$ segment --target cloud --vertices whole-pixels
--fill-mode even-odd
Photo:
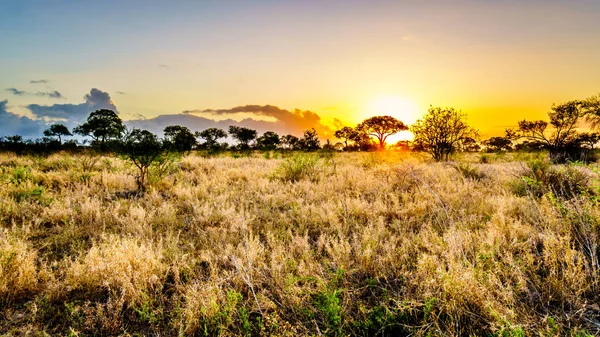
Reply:
[[[55,98],[59,99],[61,98],[65,98],[62,94],[55,90],[48,92],[38,92],[37,95],[46,96],[50,97],[51,98]]]
[[[9,88],[5,90],[14,94],[12,95],[22,96],[27,94],[27,92],[19,90],[15,88]]]
[[[19,90],[15,88],[9,88],[5,90],[8,91],[15,95],[20,96],[31,95],[47,97],[51,98],[60,99],[65,98],[61,93],[55,90],[54,90],[47,92],[39,92],[35,93]]]
[[[117,94],[122,95],[126,95],[126,93],[121,91],[116,91]]]
[[[41,80],[31,80],[30,83],[33,84],[45,84],[49,82],[49,80],[43,79]]]
[[[7,110],[7,105],[8,101],[6,100],[0,102],[0,136],[20,135],[27,138],[32,137],[40,137],[43,129],[47,126],[43,121],[35,120],[25,116],[20,116]]]
[[[100,109],[109,109],[118,113],[117,108],[111,99],[109,94],[93,87],[90,92],[84,96],[85,103],[77,104],[62,104],[44,105],[32,104],[25,106],[38,118],[61,119],[73,123],[79,123],[86,119],[90,112]]]
[[[321,118],[317,113],[307,110],[302,110],[296,109],[292,111],[269,105],[247,105],[245,106],[240,106],[229,109],[188,110],[183,112],[185,114],[205,114],[228,115],[243,113],[264,117],[270,117],[276,120],[275,124],[286,133],[297,134],[301,134],[306,130],[314,128],[320,136],[326,138],[332,135],[332,131],[330,127],[321,123]]]
[[[167,65],[163,64],[159,64],[158,67],[161,68],[169,69],[170,67]]]

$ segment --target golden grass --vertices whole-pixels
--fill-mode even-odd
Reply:
[[[112,157],[92,158],[63,154],[40,158],[0,154],[0,333],[132,335],[376,335],[501,335],[580,336],[597,333],[600,322],[598,300],[600,225],[598,166],[555,168],[545,176],[564,184],[576,179],[577,189],[556,191],[541,188],[527,176],[531,155],[466,155],[454,163],[435,163],[420,155],[396,153],[345,153],[334,156],[270,159],[260,156],[203,158],[191,155],[176,164],[171,174],[154,183],[142,197],[128,192],[135,190],[134,169],[124,161]]]

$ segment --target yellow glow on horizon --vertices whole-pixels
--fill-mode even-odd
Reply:
[[[412,99],[397,95],[383,95],[374,99],[366,105],[366,109],[367,113],[374,116],[389,115],[401,121],[406,125],[409,126],[418,120],[422,114],[417,104]],[[389,136],[386,142],[389,146],[395,144],[399,141],[410,140],[414,139],[414,135],[409,131],[402,131],[402,132]]]

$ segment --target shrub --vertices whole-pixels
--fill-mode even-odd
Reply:
[[[285,182],[297,182],[304,179],[308,179],[312,181],[317,181],[319,177],[318,175],[319,171],[319,163],[320,161],[318,157],[314,155],[304,154],[298,154],[288,158],[283,162],[281,164],[277,170],[275,176]]]
[[[459,163],[453,166],[464,178],[472,180],[479,181],[487,177],[487,175],[468,163]]]
[[[528,162],[527,165],[520,174],[520,181],[513,186],[515,193],[523,196],[523,192],[539,197],[547,193],[551,193],[556,196],[562,198],[571,198],[579,195],[583,193],[594,193],[590,186],[590,180],[589,176],[575,166],[553,166],[549,161],[537,159]]]

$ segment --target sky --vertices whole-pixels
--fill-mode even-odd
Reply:
[[[423,115],[430,105],[459,109],[468,114],[469,121],[484,136],[499,135],[522,119],[543,119],[553,103],[585,98],[600,93],[600,0],[363,0],[255,0],[196,1],[112,0],[101,1],[71,0],[0,0],[0,135],[14,134],[37,135],[50,123],[61,122],[74,127],[96,108],[113,108],[130,126],[145,127],[157,133],[168,124],[185,124],[194,129],[235,124],[297,134],[309,127],[315,127],[323,137],[340,125],[353,125],[371,116],[389,114],[410,125]]]

